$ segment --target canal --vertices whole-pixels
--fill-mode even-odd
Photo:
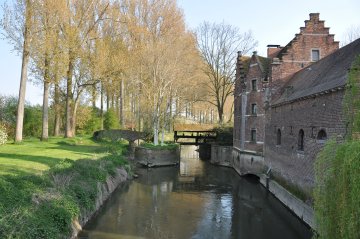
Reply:
[[[133,239],[137,238],[172,239],[185,239],[189,238],[198,239],[223,239],[230,238],[253,239],[276,239],[281,238],[298,239],[309,239],[313,236],[311,230],[306,226],[258,183],[256,178],[240,178],[232,168],[216,167],[199,159],[194,146],[182,146],[182,151],[180,167],[168,167],[148,169],[137,169],[140,178],[122,184],[114,193],[94,219],[87,224],[79,235],[80,239]]]

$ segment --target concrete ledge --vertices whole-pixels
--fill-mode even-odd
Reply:
[[[180,150],[178,146],[174,149],[150,149],[142,147],[141,148],[140,146],[135,148],[135,161],[144,166],[149,167],[153,167],[170,166],[179,164],[180,160]]]
[[[299,199],[284,188],[279,184],[273,180],[269,179],[266,175],[262,174],[261,176],[260,174],[260,183],[265,187],[278,199],[288,208],[309,226],[313,229],[315,229],[314,214],[314,209]]]

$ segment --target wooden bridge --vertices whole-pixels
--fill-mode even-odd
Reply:
[[[215,140],[216,138],[215,125],[209,124],[174,124],[174,141],[182,145],[197,145],[206,144]]]

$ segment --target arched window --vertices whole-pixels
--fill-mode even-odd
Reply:
[[[317,140],[326,140],[327,139],[327,135],[325,129],[324,131],[323,129],[319,131],[317,136]]]
[[[281,145],[281,131],[279,128],[277,131],[277,138],[276,145]]]
[[[303,151],[304,149],[304,133],[303,129],[300,129],[298,137],[298,150]]]

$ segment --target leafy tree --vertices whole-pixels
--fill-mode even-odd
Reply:
[[[27,70],[30,57],[31,38],[33,23],[33,10],[35,3],[31,0],[26,0],[24,1],[18,1],[14,2],[13,6],[4,5],[4,15],[0,25],[4,30],[4,35],[13,45],[15,50],[22,53],[22,62],[20,82],[18,103],[17,110],[16,126],[15,135],[15,142],[21,142],[22,140],[23,126],[25,99],[27,76]]]

